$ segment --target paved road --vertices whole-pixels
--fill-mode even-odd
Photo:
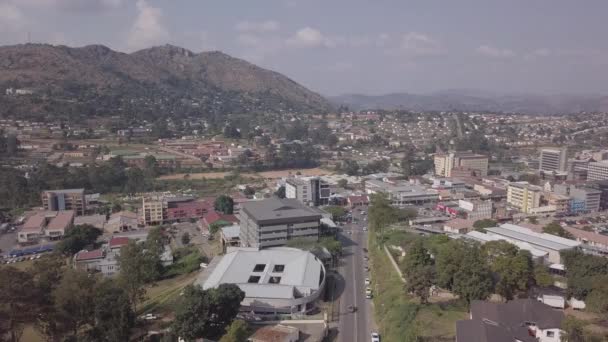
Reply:
[[[363,227],[367,225],[367,222],[361,220],[362,216],[357,211],[352,215],[359,220],[359,222],[344,226],[344,231],[340,237],[345,247],[345,251],[340,273],[343,278],[344,288],[340,300],[340,316],[338,340],[345,342],[358,342],[369,341],[372,324],[372,319],[371,300],[365,299],[365,292],[366,286],[364,282],[368,276],[363,267],[368,263],[364,259],[364,253],[363,248],[367,248],[367,232],[363,231]],[[348,311],[348,305],[353,305],[358,308],[353,314]],[[351,234],[347,234],[350,230]]]

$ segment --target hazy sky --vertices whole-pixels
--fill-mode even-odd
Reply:
[[[79,46],[97,43],[125,52],[167,43],[182,46],[194,51],[218,50],[280,72],[317,91],[327,95],[355,92],[374,94],[402,91],[420,93],[457,88],[477,89],[497,92],[574,93],[608,93],[608,0],[311,0],[0,0],[0,45],[27,42],[29,32],[32,41]]]

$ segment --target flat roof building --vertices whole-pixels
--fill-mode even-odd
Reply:
[[[439,198],[439,194],[437,190],[432,189],[428,189],[424,186],[407,182],[398,182],[392,183],[376,180],[368,180],[365,184],[365,189],[368,194],[373,194],[381,192],[387,194],[394,205],[417,204],[436,202]]]
[[[485,228],[488,235],[497,237],[515,244],[520,243],[526,243],[535,249],[547,252],[547,262],[554,264],[562,264],[560,252],[566,250],[573,249],[581,245],[581,243],[574,240],[568,239],[545,233],[537,233],[530,229],[512,224],[502,224],[500,227]]]
[[[539,169],[540,172],[551,172],[566,171],[567,161],[567,154],[566,149],[550,148],[544,148],[540,150]]]
[[[86,202],[84,193],[84,189],[63,189],[61,190],[51,190],[43,191],[41,195],[43,206],[45,210],[53,211],[68,210],[73,210],[76,215],[85,215],[86,209]]]
[[[587,180],[593,181],[608,180],[608,160],[603,160],[596,162],[590,162],[588,166]]]
[[[254,201],[243,203],[241,211],[239,212],[240,234],[241,245],[245,247],[249,247],[262,248],[286,245],[287,241],[296,238],[306,239],[317,241],[319,236],[319,227],[322,216],[319,211],[305,205],[294,199],[283,199],[273,198],[260,201]]]
[[[199,277],[195,283],[201,285],[204,289],[215,288],[223,284],[236,284],[245,294],[245,298],[241,304],[243,311],[267,313],[292,313],[305,312],[314,307],[314,302],[322,294],[325,284],[326,272],[322,262],[312,253],[293,248],[279,247],[260,250],[245,248],[229,249],[227,254],[215,257],[207,268]]]

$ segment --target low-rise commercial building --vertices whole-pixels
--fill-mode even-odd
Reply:
[[[61,211],[46,211],[38,212],[28,218],[17,234],[17,241],[21,244],[30,244],[39,242],[42,238],[51,241],[61,239],[65,234],[73,225],[75,214],[73,210],[63,210]]]
[[[294,199],[281,199],[273,198],[267,200],[247,202],[243,204],[241,211],[239,212],[240,232],[240,238],[242,246],[249,247],[261,248],[285,245],[288,240],[299,238],[317,241],[319,237],[319,229],[322,216],[319,212],[313,208],[309,207]]]
[[[581,243],[576,241],[545,233],[537,233],[530,229],[511,224],[502,224],[500,227],[485,228],[488,235],[497,237],[504,240],[515,243],[527,243],[535,249],[547,252],[547,262],[554,264],[562,264],[560,252],[566,250],[573,249],[581,245]]]
[[[465,214],[467,219],[471,220],[475,220],[488,219],[492,218],[492,210],[493,206],[491,200],[459,200],[458,203],[459,207]]]
[[[368,194],[384,193],[387,194],[393,205],[420,204],[437,202],[439,199],[439,191],[432,189],[428,189],[424,186],[408,182],[403,182],[399,181],[391,183],[377,180],[368,180],[365,184],[365,189]]]
[[[326,271],[322,262],[312,253],[293,248],[279,247],[260,250],[247,248],[229,249],[227,254],[215,257],[195,282],[204,289],[215,288],[223,284],[236,284],[245,294],[245,298],[241,304],[243,311],[258,313],[302,313],[315,308],[315,301],[322,295],[325,285]]]

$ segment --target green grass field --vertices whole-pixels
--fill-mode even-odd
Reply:
[[[455,324],[457,320],[466,319],[468,315],[467,309],[460,300],[431,303],[423,305],[416,299],[406,293],[403,284],[382,247],[378,245],[374,234],[370,234],[370,255],[372,262],[372,277],[374,293],[374,306],[377,323],[378,322],[383,339],[387,341],[396,341],[413,342],[418,341],[415,337],[422,337],[426,341],[453,341],[455,334]],[[400,245],[414,239],[415,235],[394,231],[386,234],[385,239],[389,244]]]

